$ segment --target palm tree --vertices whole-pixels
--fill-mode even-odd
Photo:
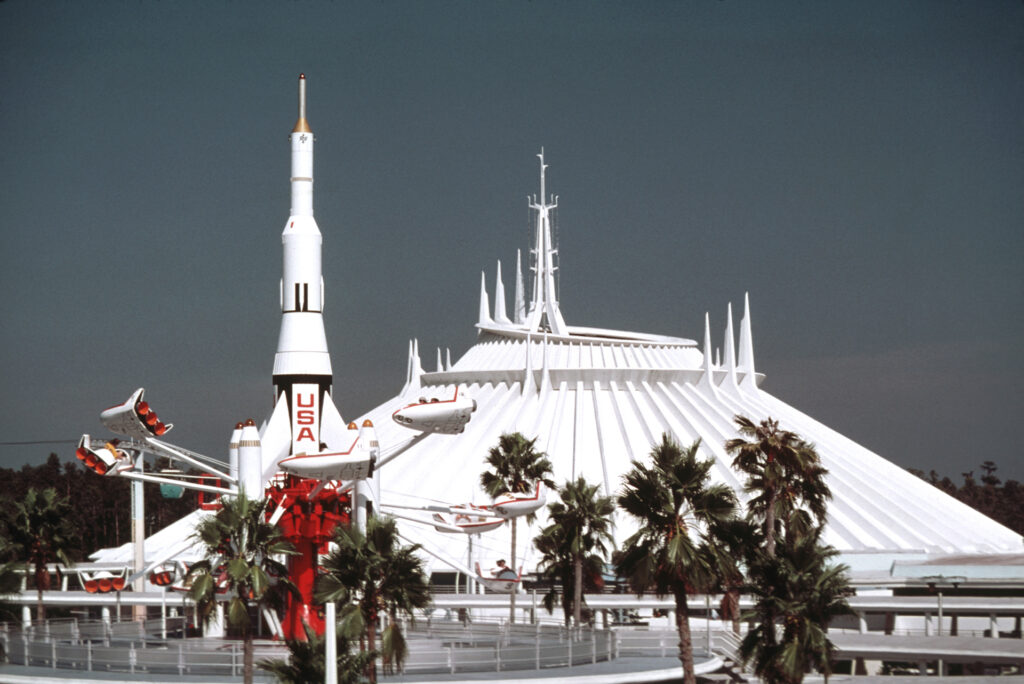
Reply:
[[[326,668],[325,639],[306,626],[306,640],[294,639],[286,641],[289,652],[289,659],[262,660],[258,664],[259,668],[271,673],[283,684],[306,684],[325,681]],[[339,633],[336,642],[338,684],[358,684],[366,681],[362,674],[376,654],[372,652],[352,652],[352,642]]]
[[[430,605],[429,581],[421,560],[415,553],[421,545],[400,546],[396,521],[390,517],[370,517],[367,522],[365,534],[354,527],[337,527],[334,539],[336,547],[320,564],[326,572],[317,582],[316,599],[321,602],[337,601],[343,604],[338,616],[348,637],[366,637],[369,651],[376,651],[377,620],[383,613],[391,618],[382,640],[382,654],[386,660],[402,667],[407,651],[398,620],[399,613],[412,616],[414,610]],[[371,660],[368,674],[371,682],[376,682],[376,664]]]
[[[548,505],[549,523],[534,540],[535,547],[544,555],[541,562],[542,573],[547,570],[549,576],[559,576],[563,589],[563,606],[568,624],[568,613],[571,606],[576,626],[581,625],[585,565],[593,573],[596,568],[598,576],[609,546],[614,544],[611,519],[615,507],[611,497],[599,496],[599,485],[589,485],[581,475],[576,481],[567,481],[559,491],[561,500]],[[554,596],[553,588],[545,598],[545,605],[550,613]],[[569,600],[569,588],[573,593]],[[596,549],[600,554],[591,553]]]
[[[276,525],[272,526],[266,520],[268,499],[251,500],[243,492],[234,498],[222,497],[222,507],[215,515],[205,518],[197,524],[194,536],[203,546],[205,558],[190,567],[186,580],[189,584],[189,597],[195,602],[198,615],[205,624],[214,619],[218,602],[218,593],[223,591],[227,605],[227,623],[242,635],[244,648],[243,675],[247,684],[253,680],[253,639],[249,608],[280,608],[286,593],[297,595],[297,590],[287,576],[287,567],[274,557],[283,554],[295,554],[292,545],[285,539]]]
[[[748,517],[761,521],[767,554],[774,557],[779,524],[790,524],[789,513],[802,505],[819,521],[823,521],[827,513],[826,506],[831,494],[823,479],[827,475],[813,446],[802,440],[796,433],[780,429],[777,421],[769,417],[757,424],[745,416],[737,415],[734,420],[742,437],[728,440],[725,445],[726,451],[734,456],[732,467],[747,475],[746,491],[754,495],[747,503]]]
[[[820,535],[823,528],[819,526],[809,531],[788,533],[777,556],[772,558],[763,554],[750,565],[751,590],[756,600],[755,612],[760,618],[759,623],[742,640],[739,653],[745,662],[752,662],[755,673],[765,682],[773,683],[798,684],[812,667],[825,675],[830,674],[835,648],[827,634],[828,624],[836,617],[852,613],[847,601],[849,587],[845,574],[849,568],[829,562],[839,553],[833,548],[821,543]],[[781,636],[776,633],[776,625],[780,621],[782,626]]]
[[[686,684],[695,684],[695,678],[687,596],[689,591],[708,591],[719,583],[723,568],[731,564],[731,558],[719,548],[716,538],[717,529],[735,518],[736,500],[731,490],[724,485],[707,483],[713,460],[698,460],[699,439],[685,450],[667,435],[651,451],[651,467],[637,461],[624,478],[624,490],[617,500],[619,506],[636,520],[639,530],[625,541],[623,550],[615,556],[616,572],[628,580],[630,588],[639,595],[651,590],[660,597],[672,594],[675,600],[676,620],[679,637],[679,654]]]
[[[777,421],[769,417],[757,424],[742,415],[734,418],[742,437],[726,442],[726,450],[734,455],[733,466],[747,475],[745,490],[750,496],[747,519],[758,531],[757,542],[746,546],[746,563],[759,624],[744,637],[740,652],[745,661],[753,661],[755,673],[767,682],[799,683],[812,665],[827,674],[834,649],[827,637],[828,622],[835,616],[849,611],[845,598],[846,587],[845,566],[828,565],[836,550],[820,542],[831,492],[825,481],[826,472],[814,447],[794,433],[780,429]]]
[[[535,446],[536,438],[528,439],[519,432],[501,434],[498,444],[489,450],[486,462],[494,471],[484,471],[479,478],[485,493],[493,499],[506,494],[524,494],[530,492],[539,480],[549,488],[554,489],[556,485],[550,478],[552,466],[544,453],[536,450]],[[511,518],[510,567],[514,571],[518,567],[516,556],[517,518]],[[513,591],[510,595],[510,622],[515,622],[515,609],[516,595]],[[534,520],[535,515],[531,514],[526,517],[528,524]]]
[[[74,523],[75,517],[67,499],[58,495],[54,488],[36,489],[30,487],[22,501],[9,505],[6,524],[10,547],[15,557],[32,569],[37,593],[36,620],[45,621],[45,608],[43,604],[43,592],[50,588],[50,576],[47,566],[50,561],[58,561],[66,565],[72,565],[68,554],[74,547],[77,534]]]
[[[6,539],[0,537],[0,560],[0,582],[0,621],[12,621],[17,619],[17,610],[15,605],[7,603],[4,599],[20,592],[22,581],[22,577],[19,571],[22,564],[17,561],[7,560],[10,544]],[[3,661],[4,653],[3,644],[0,642],[0,662]]]
[[[741,518],[736,518],[717,527],[716,539],[730,557],[730,561],[720,567],[721,583],[717,590],[723,594],[720,606],[721,620],[731,622],[732,631],[738,636],[741,631],[740,597],[746,582],[744,570],[736,559],[744,559],[748,554],[750,549],[756,546],[762,538],[759,529],[749,521]]]

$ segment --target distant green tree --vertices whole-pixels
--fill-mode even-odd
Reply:
[[[615,509],[613,498],[599,495],[600,485],[589,485],[581,475],[574,481],[568,481],[559,491],[560,501],[548,504],[548,524],[534,540],[535,547],[543,556],[540,564],[542,577],[558,580],[562,586],[562,603],[567,625],[571,608],[577,627],[581,624],[585,575],[589,575],[593,587],[594,576],[599,579],[605,556],[614,545],[611,517]],[[551,612],[555,595],[553,586],[543,599],[546,609]]]
[[[50,588],[51,577],[46,564],[58,561],[67,566],[73,565],[68,553],[77,546],[76,517],[67,499],[59,495],[53,487],[40,490],[30,487],[22,500],[5,504],[7,537],[12,554],[32,571],[37,592],[36,620],[45,620],[45,608],[43,602],[43,592]]]
[[[16,620],[18,616],[15,606],[4,601],[5,598],[21,592],[22,578],[20,571],[22,564],[18,561],[8,560],[11,550],[11,546],[7,539],[0,537],[0,621]],[[2,644],[0,645],[0,659],[3,655]]]
[[[936,471],[932,470],[926,476],[921,470],[910,469],[911,473],[916,475],[941,490],[1015,532],[1024,536],[1024,488],[1019,481],[1010,479],[1004,482],[994,474],[999,469],[993,461],[986,461],[979,465],[983,473],[980,487],[974,479],[972,470],[962,473],[965,482],[959,487],[948,477],[940,477]]]
[[[545,453],[538,451],[535,446],[536,438],[528,439],[519,432],[502,434],[497,445],[490,449],[485,461],[493,470],[484,471],[479,478],[485,493],[493,499],[506,494],[525,494],[530,492],[539,481],[552,490],[557,486],[551,478],[552,466]],[[509,566],[514,572],[518,566],[516,557],[517,518],[512,518],[510,525],[511,534]],[[510,622],[515,622],[515,610],[516,592],[511,592],[510,597]],[[532,522],[535,517],[534,513],[526,516],[527,522]]]

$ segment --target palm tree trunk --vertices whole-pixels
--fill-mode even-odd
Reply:
[[[767,509],[765,515],[765,527],[766,551],[769,558],[775,558],[775,523],[776,519],[775,510],[777,495],[775,488],[773,486],[768,499]]]
[[[510,557],[511,563],[510,567],[514,573],[517,567],[516,552],[517,520],[514,517],[511,522],[511,540]],[[516,595],[518,587],[513,584],[513,590],[510,596],[510,603],[509,620],[510,624],[515,623],[516,603]]]
[[[575,624],[578,629],[581,625],[582,609],[581,610],[582,598],[582,556],[578,551],[574,556],[574,616]]]
[[[694,667],[692,637],[689,623],[688,606],[685,590],[675,593],[676,615],[677,628],[679,635],[679,656],[683,670],[683,684],[696,684]]]
[[[368,648],[371,653],[375,652],[376,642],[376,624],[377,618],[376,611],[373,611],[369,617],[367,624],[367,634]],[[368,670],[367,674],[370,684],[376,684],[377,680],[376,655],[374,654],[367,666]]]
[[[739,635],[741,630],[739,605],[740,601],[740,589],[734,584],[731,583],[726,586],[726,590],[722,602],[722,610],[723,616],[731,621],[732,630],[734,634]]]
[[[252,684],[254,672],[254,652],[252,635],[248,629],[246,629],[243,641],[243,679],[245,684]]]

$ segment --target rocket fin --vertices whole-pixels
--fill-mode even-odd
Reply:
[[[341,450],[345,445],[352,440],[348,430],[347,424],[343,419],[330,394],[325,392],[323,402],[320,432],[320,441],[327,444],[328,449]]]
[[[286,396],[283,391],[279,396],[270,418],[265,424],[260,436],[262,447],[262,470],[264,483],[273,477],[277,470],[277,462],[288,455],[291,443],[291,429]]]

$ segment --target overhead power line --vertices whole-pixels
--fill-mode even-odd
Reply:
[[[66,443],[71,444],[77,443],[78,439],[56,439],[54,440],[41,440],[19,441],[0,441],[0,446],[13,446],[30,445],[53,444],[62,444]]]

